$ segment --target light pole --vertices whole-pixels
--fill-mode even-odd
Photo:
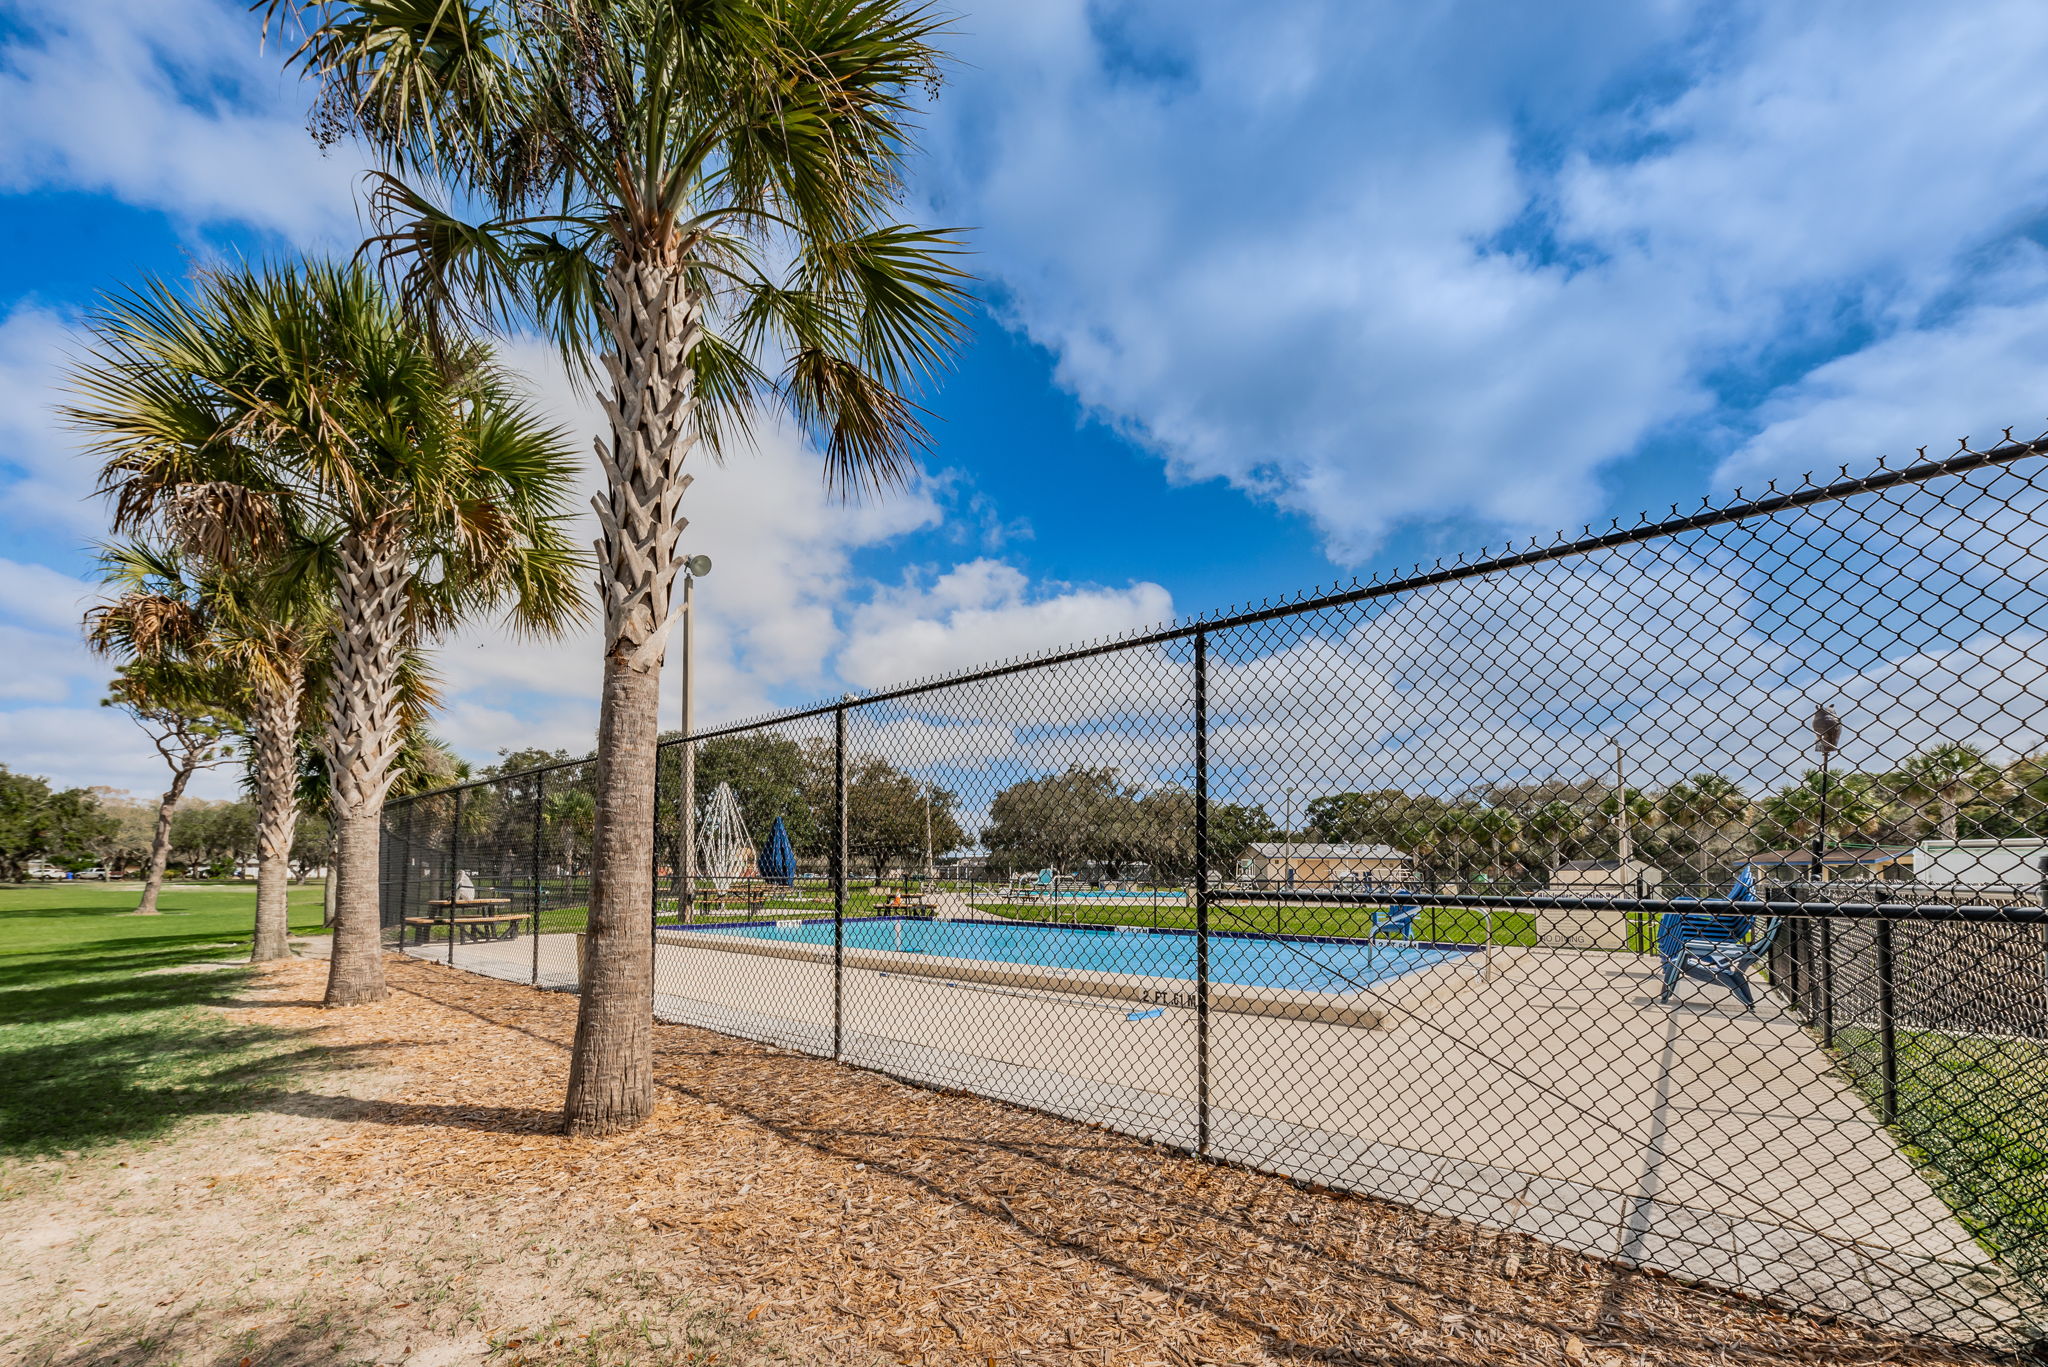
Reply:
[[[936,882],[936,873],[932,834],[932,817],[931,808],[932,786],[928,781],[924,786],[923,794],[924,804],[924,840],[925,846],[924,879],[928,885]]]
[[[681,768],[679,790],[679,832],[682,848],[680,865],[679,916],[686,923],[694,920],[694,896],[697,861],[695,819],[695,761],[693,732],[694,626],[693,591],[695,578],[709,573],[712,564],[708,556],[696,555],[684,560],[683,571],[681,674]]]
[[[1289,787],[1285,790],[1286,800],[1285,820],[1287,828],[1286,834],[1287,856],[1285,871],[1285,880],[1290,889],[1296,881],[1294,818],[1294,808],[1295,788]]]
[[[1817,816],[1811,854],[1813,882],[1818,883],[1825,881],[1823,862],[1826,838],[1827,805],[1830,785],[1830,757],[1839,747],[1842,729],[1838,715],[1824,704],[1816,704],[1810,723],[1814,738],[1814,745],[1821,764],[1818,787]]]

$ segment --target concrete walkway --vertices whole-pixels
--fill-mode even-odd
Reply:
[[[1767,993],[1749,1016],[1724,992],[1688,984],[1672,1007],[1658,1005],[1654,956],[1538,949],[1516,956],[1503,976],[1375,1029],[1215,1012],[1209,1036],[1212,1155],[1532,1235],[1578,1251],[1916,1331],[1998,1341],[2020,1317],[2002,1273],[1957,1222],[1808,1035]],[[848,969],[839,1050],[844,1061],[930,1084],[963,1089],[1182,1146],[1196,1142],[1197,1014],[1182,1008],[1132,1021],[1132,1003]],[[827,1056],[834,1051],[829,965],[665,944],[657,950],[657,1014],[664,1018]],[[534,944],[524,940],[455,947],[455,966],[519,981],[533,973]],[[545,935],[539,944],[542,986],[575,985],[575,936]],[[445,944],[407,952],[446,961]]]

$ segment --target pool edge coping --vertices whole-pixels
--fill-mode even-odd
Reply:
[[[1494,980],[1527,950],[1507,947],[1462,946],[1458,956],[1352,992],[1332,993],[1211,983],[1209,1009],[1374,1029],[1390,1027],[1400,1019],[1480,982]],[[1200,1003],[1189,979],[1017,964],[916,953],[846,947],[842,955],[845,967],[1141,1002],[1148,1005],[1193,1008]],[[763,939],[725,933],[731,926],[714,932],[656,929],[655,942],[673,947],[707,949],[830,964],[833,946]],[[754,929],[771,923],[749,923]]]

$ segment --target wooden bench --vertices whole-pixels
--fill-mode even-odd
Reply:
[[[468,943],[498,940],[517,940],[522,923],[529,919],[527,913],[504,913],[460,914],[462,908],[510,906],[512,898],[481,898],[460,900],[438,899],[429,902],[428,906],[449,908],[452,914],[404,918],[404,924],[414,931],[414,944],[426,944],[434,927],[445,926]]]

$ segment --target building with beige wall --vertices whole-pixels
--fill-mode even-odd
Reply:
[[[1238,876],[1244,880],[1266,883],[1320,886],[1362,882],[1397,884],[1413,879],[1413,863],[1403,851],[1379,844],[1356,844],[1271,842],[1253,844],[1239,864]]]

